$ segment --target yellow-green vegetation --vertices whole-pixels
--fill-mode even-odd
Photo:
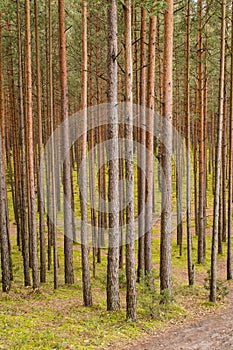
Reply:
[[[75,285],[64,285],[63,237],[60,232],[58,239],[59,269],[59,290],[53,290],[53,267],[47,273],[47,283],[41,286],[39,294],[35,294],[31,287],[25,288],[23,284],[23,266],[21,254],[16,247],[15,227],[13,223],[13,209],[11,196],[9,191],[9,209],[11,221],[11,232],[13,267],[14,280],[9,294],[0,293],[0,349],[104,349],[111,347],[115,349],[130,341],[152,333],[157,329],[166,328],[169,322],[176,323],[184,318],[192,318],[201,310],[212,309],[220,304],[211,304],[208,300],[208,271],[210,267],[211,232],[209,228],[206,240],[207,253],[204,265],[197,265],[197,237],[193,236],[193,261],[195,265],[195,285],[190,288],[187,284],[187,257],[186,236],[184,232],[183,255],[179,257],[179,248],[176,244],[176,232],[173,233],[173,251],[172,255],[173,275],[173,294],[172,299],[164,292],[163,299],[164,303],[160,303],[161,299],[159,292],[159,263],[160,243],[159,236],[160,230],[158,221],[153,230],[153,269],[154,289],[149,288],[147,277],[137,286],[137,311],[138,319],[136,323],[126,322],[125,307],[126,278],[124,269],[120,271],[119,278],[121,293],[121,312],[106,312],[106,284],[107,250],[102,250],[102,264],[97,264],[96,279],[92,279],[93,308],[83,308],[82,297],[81,266],[81,254],[79,244],[74,244]],[[80,215],[78,192],[76,181],[74,181],[76,216]],[[219,299],[224,297],[227,292],[224,282],[219,281]],[[220,266],[226,261],[226,243],[223,243],[223,255],[218,257]],[[212,202],[211,181],[207,193],[208,203],[210,207]],[[212,217],[210,214],[207,218],[207,228],[211,227]],[[194,222],[192,218],[192,225],[194,233]],[[157,186],[155,192],[159,192]],[[225,276],[221,275],[223,281]],[[173,200],[175,206],[175,196]],[[161,206],[157,202],[157,207]],[[76,175],[74,171],[74,180]],[[184,230],[186,226],[184,221]]]
[[[159,288],[159,239],[155,229],[153,241],[153,253],[154,267],[153,274],[155,285],[153,291],[148,285],[146,277],[137,288],[138,295],[137,300],[138,321],[134,323],[126,322],[125,315],[125,298],[126,282],[124,270],[120,271],[121,301],[122,310],[118,312],[106,312],[106,250],[102,255],[102,263],[97,266],[97,278],[92,280],[93,296],[94,304],[92,308],[83,308],[82,303],[81,266],[80,246],[74,245],[75,285],[69,286],[63,283],[63,257],[62,236],[59,237],[59,290],[53,291],[53,271],[49,271],[47,275],[47,283],[41,286],[40,293],[36,295],[31,288],[23,287],[23,275],[21,254],[17,249],[13,230],[12,240],[14,281],[11,292],[7,294],[0,294],[0,349],[88,349],[107,348],[111,345],[116,348],[119,343],[123,344],[131,340],[153,332],[157,329],[165,327],[170,320],[176,322],[184,317],[193,317],[193,310],[211,308],[208,302],[208,292],[204,286],[204,279],[208,276],[207,272],[210,262],[210,238],[207,236],[207,251],[206,264],[202,266],[194,266],[199,278],[196,285],[192,287],[187,287],[186,258],[186,247],[184,243],[183,257],[179,257],[179,251],[175,243],[175,236],[173,246],[173,269],[174,291],[172,300],[164,294],[165,305],[160,303]],[[194,236],[194,261],[196,261],[196,252],[197,238]]]

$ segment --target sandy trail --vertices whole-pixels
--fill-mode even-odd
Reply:
[[[131,347],[127,347],[127,349],[138,350],[156,350],[158,349],[175,350],[233,350],[233,304],[230,308],[222,310],[218,310],[214,315],[210,315],[202,320],[196,321],[189,325],[175,328],[167,331],[163,334],[154,335],[146,342]]]

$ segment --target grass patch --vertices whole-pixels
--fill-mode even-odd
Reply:
[[[125,310],[126,284],[125,268],[121,270],[119,275],[121,306],[121,312],[106,312],[106,279],[107,251],[102,249],[102,263],[97,265],[96,279],[92,279],[93,307],[89,308],[83,307],[82,296],[81,258],[80,244],[74,244],[74,262],[75,284],[70,286],[64,284],[64,267],[62,230],[58,237],[59,277],[59,290],[53,290],[53,268],[47,272],[47,282],[40,287],[40,294],[33,293],[31,287],[27,288],[23,287],[23,264],[22,257],[16,246],[15,225],[11,224],[11,231],[13,270],[14,278],[11,291],[7,294],[0,293],[0,349],[78,349],[117,348],[130,341],[151,333],[158,329],[165,328],[172,319],[173,324],[182,319],[196,317],[198,310],[213,309],[214,305],[208,301],[208,289],[205,282],[210,265],[211,247],[210,231],[206,238],[206,255],[205,264],[197,265],[197,236],[193,236],[193,261],[195,265],[195,286],[187,286],[188,281],[187,270],[187,250],[184,223],[184,231],[183,254],[179,256],[179,248],[176,243],[176,233],[173,231],[172,255],[173,277],[173,294],[172,298],[165,292],[161,300],[159,280],[160,230],[158,221],[153,230],[152,250],[153,254],[153,272],[152,277],[154,281],[153,288],[149,287],[148,278],[144,278],[142,282],[137,285],[137,323],[127,322]],[[77,186],[74,181],[76,194],[75,199],[76,215],[80,216],[80,211]],[[221,264],[226,260],[226,244],[223,243],[223,255],[217,257]],[[9,193],[9,211],[12,222],[13,214],[11,195]],[[208,195],[208,204],[212,205],[211,189],[209,186]],[[207,226],[211,227],[212,219],[207,217]],[[160,210],[159,199],[156,203],[156,212]],[[224,284],[220,281],[219,286],[224,293]],[[59,216],[58,219],[63,223],[63,218]],[[173,208],[175,204],[175,199],[173,195]],[[156,186],[156,196],[159,190]],[[195,222],[192,218],[192,228]],[[136,240],[136,252],[138,242]]]

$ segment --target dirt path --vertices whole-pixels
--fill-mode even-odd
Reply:
[[[209,313],[204,316],[200,316],[190,321],[186,321],[184,320],[182,325],[176,326],[171,325],[167,330],[159,331],[143,340],[131,344],[124,348],[124,350],[156,350],[160,349],[173,350],[233,350],[233,285],[230,285],[229,295],[223,306]]]
[[[233,350],[233,286],[232,282],[229,286],[229,293],[224,304],[220,307],[203,316],[201,314],[192,320],[186,321],[184,320],[182,325],[177,326],[171,325],[165,331],[158,330],[155,334],[137,342],[129,344],[124,350],[156,350],[160,349],[169,350]]]
[[[139,345],[129,347],[126,349],[139,350],[155,350],[159,349],[174,350],[229,350],[233,349],[233,307],[222,312],[218,312],[214,315],[210,315],[206,318],[200,321],[196,321],[188,326],[176,328],[167,331],[163,335],[159,334],[150,338],[149,341]]]
[[[154,335],[143,338],[144,340],[132,343],[125,347],[124,350],[155,350],[159,349],[170,350],[233,350],[233,283],[228,284],[229,292],[223,306],[203,316],[202,313],[190,321],[184,320],[182,324],[178,326],[170,325],[165,331],[158,330]],[[218,268],[218,276],[224,276],[226,269],[226,261],[220,261]],[[203,284],[203,276],[197,276],[201,284]]]

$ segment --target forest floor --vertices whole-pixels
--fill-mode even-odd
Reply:
[[[122,348],[122,350],[156,350],[160,349],[173,350],[228,350],[233,349],[233,306],[232,287],[231,290],[231,295],[224,306],[207,315],[200,315],[191,321],[185,322],[185,324],[170,327],[165,330],[156,332],[153,336],[148,337],[142,341],[133,343],[126,347]]]
[[[97,279],[92,279],[93,299],[93,308],[84,308],[82,300],[81,265],[80,245],[74,245],[75,285],[64,285],[63,276],[64,265],[63,256],[63,235],[58,236],[58,249],[60,266],[59,271],[59,288],[54,292],[53,287],[53,269],[47,272],[47,283],[42,285],[39,294],[34,293],[31,287],[23,287],[22,257],[16,246],[15,225],[11,226],[14,279],[11,291],[6,295],[0,291],[0,349],[28,350],[39,349],[44,350],[57,349],[61,350],[76,349],[142,350],[163,349],[199,349],[229,349],[233,348],[230,337],[233,326],[231,319],[233,312],[233,282],[226,282],[226,242],[223,246],[223,255],[218,255],[218,274],[219,282],[218,294],[219,298],[218,303],[214,305],[208,301],[208,270],[210,265],[211,229],[208,229],[207,240],[207,251],[205,265],[196,265],[197,255],[197,236],[193,237],[194,242],[193,257],[195,265],[195,285],[190,288],[187,284],[186,249],[185,235],[184,231],[184,246],[183,257],[179,256],[175,233],[173,237],[173,291],[174,299],[164,306],[160,304],[159,285],[159,229],[155,228],[153,236],[153,269],[155,281],[155,287],[153,291],[148,290],[145,281],[137,285],[137,310],[138,318],[137,322],[126,322],[125,315],[125,302],[126,282],[124,269],[120,271],[120,282],[121,310],[116,313],[106,311],[106,276],[107,252],[103,249],[102,256],[102,263],[97,266]],[[213,341],[213,346],[206,342]],[[220,331],[215,331],[218,326]],[[229,294],[225,296],[227,290]]]
[[[190,318],[182,318],[176,322],[171,320],[164,324],[164,328],[156,330],[154,334],[150,336],[146,335],[140,339],[130,343],[119,349],[120,350],[159,350],[157,349],[176,350],[228,350],[233,349],[233,286],[232,282],[227,282],[227,290],[228,294],[222,303],[219,304],[218,307],[208,308],[205,310],[199,308],[197,304],[186,305],[186,309],[194,315]],[[226,260],[221,260],[218,266],[218,275],[224,276],[226,272]],[[199,274],[195,276],[200,284],[203,275]]]

